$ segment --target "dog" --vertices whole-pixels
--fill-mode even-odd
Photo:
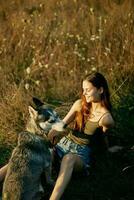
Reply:
[[[26,127],[26,131],[19,133],[18,138],[18,142],[16,147],[13,151],[11,157],[9,161],[8,167],[5,179],[3,184],[2,199],[5,200],[39,200],[42,198],[43,190],[41,179],[42,174],[45,172],[46,183],[52,183],[53,181],[51,177],[51,162],[52,164],[51,153],[49,147],[49,142],[47,136],[48,132],[53,128],[58,131],[64,131],[64,124],[55,111],[48,107],[42,102],[38,98],[33,98],[33,100],[35,107],[29,106],[29,118]]]

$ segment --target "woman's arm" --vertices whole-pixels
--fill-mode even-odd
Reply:
[[[79,100],[75,101],[75,102],[65,117],[64,116],[63,122],[67,125],[71,123],[75,118],[76,112],[79,111],[80,111],[81,107],[81,100]],[[56,137],[56,136],[61,134],[61,132],[59,132],[53,129],[51,129],[48,135],[48,137],[53,144],[54,137]]]
[[[76,112],[80,111],[81,107],[81,100],[79,100],[75,101],[75,102],[66,116],[64,117],[63,122],[68,125],[69,124],[75,119]]]
[[[100,121],[100,123],[99,123],[102,128],[104,133],[105,133],[108,129],[113,127],[115,123],[110,113],[109,113],[103,117]]]

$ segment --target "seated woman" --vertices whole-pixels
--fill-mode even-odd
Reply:
[[[74,126],[74,130],[66,136],[61,139],[57,144],[54,149],[58,155],[61,159],[60,171],[54,188],[50,198],[50,200],[59,200],[61,197],[71,178],[73,170],[80,171],[84,169],[87,169],[90,164],[91,150],[90,143],[90,139],[95,133],[98,129],[102,129],[104,133],[115,124],[111,114],[111,109],[110,96],[107,82],[102,74],[96,72],[86,76],[82,83],[82,93],[81,98],[75,102],[70,110],[63,120],[66,125],[74,121],[75,125]],[[51,130],[48,135],[49,139],[53,142],[55,137],[60,133],[53,130]]]
[[[74,102],[74,103],[70,110],[63,120],[63,122],[67,125],[74,121],[74,130],[66,136],[64,137],[55,145],[54,150],[58,155],[61,159],[60,171],[54,188],[50,198],[50,200],[59,200],[61,197],[71,178],[73,170],[80,171],[89,167],[90,163],[91,154],[90,139],[95,133],[98,129],[102,129],[104,133],[115,124],[111,114],[111,109],[110,96],[107,82],[103,75],[99,73],[95,72],[90,74],[86,76],[82,82],[82,91],[81,98]],[[57,137],[60,133],[54,130],[51,130],[48,136],[52,143],[53,143],[55,137]],[[7,168],[7,164],[6,166],[0,169],[0,180],[2,180],[5,176]]]

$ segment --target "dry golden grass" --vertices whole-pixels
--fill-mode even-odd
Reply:
[[[3,0],[0,4],[0,94],[0,112],[1,116],[0,123],[0,141],[9,143],[14,140],[14,132],[22,130],[24,127],[25,116],[27,112],[27,106],[31,100],[31,96],[37,96],[42,98],[43,100],[56,99],[69,102],[78,98],[81,81],[83,76],[91,71],[99,71],[103,73],[109,81],[111,90],[113,103],[118,107],[124,95],[127,96],[133,91],[134,73],[134,5],[133,0],[88,0],[84,1],[76,0],[71,1],[63,0],[23,0]]]

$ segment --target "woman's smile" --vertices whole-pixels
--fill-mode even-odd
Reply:
[[[87,103],[94,101],[96,99],[97,91],[96,87],[93,86],[92,83],[91,83],[87,81],[83,81],[83,95],[85,96]]]

